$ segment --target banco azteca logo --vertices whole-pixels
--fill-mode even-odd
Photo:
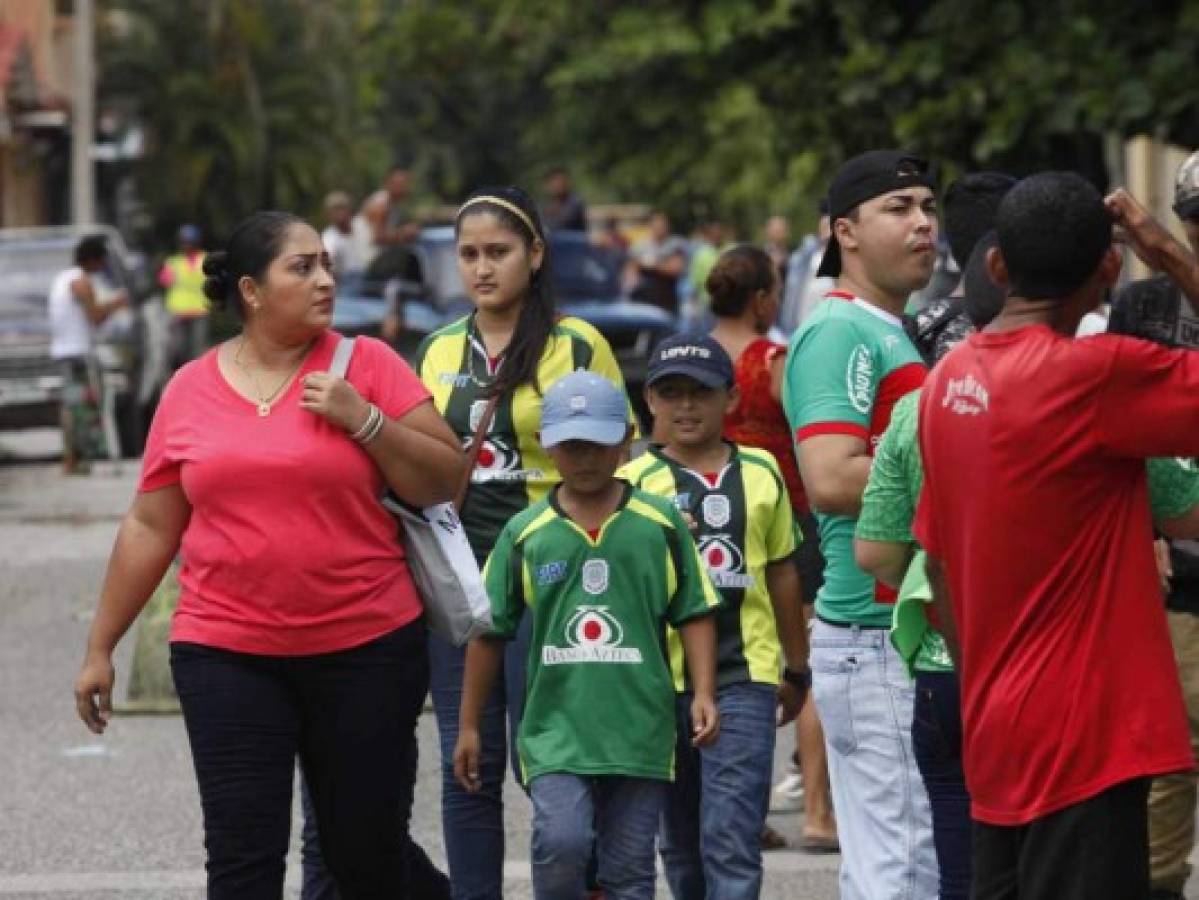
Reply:
[[[520,455],[504,437],[493,435],[485,438],[480,448],[475,467],[471,473],[471,482],[480,483],[495,481],[520,481],[540,478],[542,474],[540,469],[520,469]],[[468,438],[464,445],[468,451],[473,443],[473,439]]]
[[[552,665],[574,663],[611,663],[638,664],[642,662],[642,652],[634,647],[624,647],[624,628],[607,606],[591,605],[579,605],[569,619],[562,635],[565,646],[544,645],[542,649],[542,661],[544,665]]]
[[[708,534],[698,539],[698,551],[713,583],[718,588],[746,588],[754,585],[754,578],[745,571],[744,557],[737,545],[725,534]]]

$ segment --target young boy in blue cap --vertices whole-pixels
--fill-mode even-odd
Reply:
[[[738,400],[733,364],[722,346],[706,334],[680,334],[665,339],[651,354],[645,398],[654,417],[657,443],[621,471],[634,486],[672,501],[689,520],[704,564],[724,603],[715,616],[718,646],[716,699],[722,725],[718,739],[701,750],[681,741],[677,749],[677,771],[663,817],[661,854],[674,898],[757,898],[761,891],[762,875],[760,835],[766,820],[774,752],[774,728],[796,718],[810,682],[799,573],[793,558],[799,539],[788,495],[776,461],[768,451],[736,445],[721,438],[724,418]],[[673,632],[669,637],[681,729],[686,727],[692,686],[684,676],[679,638]]]
[[[525,702],[518,740],[523,776],[534,805],[532,845],[533,889],[538,900],[575,900],[584,895],[586,871],[594,849],[598,858],[598,881],[609,900],[648,900],[654,896],[654,847],[665,791],[674,775],[675,734],[674,689],[662,638],[668,624],[677,630],[694,690],[690,742],[704,746],[716,738],[719,726],[714,696],[716,643],[712,615],[721,603],[702,566],[687,525],[673,505],[614,477],[627,452],[631,433],[625,396],[614,384],[593,373],[578,370],[556,381],[544,394],[540,440],[562,474],[562,482],[542,500],[508,521],[486,566],[484,576],[492,604],[494,631],[468,647],[458,743],[454,756],[455,775],[467,790],[479,789],[479,719],[503,652],[502,640],[513,637],[525,606],[533,617]]]

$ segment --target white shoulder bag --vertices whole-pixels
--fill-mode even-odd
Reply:
[[[469,454],[465,482],[456,500],[418,509],[405,503],[388,490],[382,499],[383,506],[400,522],[399,535],[413,579],[423,599],[427,624],[431,631],[459,647],[492,629],[491,606],[480,571],[457,511],[460,506],[480,449],[483,436],[489,427],[495,405],[493,399],[476,432]],[[344,379],[356,339],[343,337],[335,351],[329,372]]]

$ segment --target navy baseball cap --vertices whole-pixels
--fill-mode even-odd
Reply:
[[[647,371],[646,384],[651,385],[668,376],[683,376],[691,378],[709,388],[727,388],[735,383],[733,363],[724,348],[708,334],[696,333],[680,333],[665,338],[653,349]]]
[[[600,375],[584,370],[576,370],[557,380],[545,392],[542,404],[540,441],[543,447],[550,448],[567,440],[579,440],[613,447],[623,442],[628,432],[629,422],[627,401],[624,393],[613,383]]]
[[[830,222],[844,217],[860,204],[883,194],[913,186],[923,186],[935,190],[935,180],[925,159],[903,150],[875,150],[860,154],[845,162],[837,172],[830,185],[827,198]],[[841,252],[835,235],[830,238],[817,273],[818,277],[838,277],[841,271]]]

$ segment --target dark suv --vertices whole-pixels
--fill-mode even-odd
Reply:
[[[140,453],[150,412],[169,373],[166,366],[167,326],[161,303],[147,299],[150,287],[137,262],[116,231],[94,226],[78,232],[67,229],[0,229],[0,429],[46,427],[58,424],[58,407],[62,383],[58,368],[50,356],[49,290],[56,275],[73,264],[74,247],[83,234],[104,234],[108,249],[108,267],[94,279],[101,298],[123,290],[131,300],[131,307],[113,315],[95,330],[95,363],[105,389],[101,417],[113,457]]]

